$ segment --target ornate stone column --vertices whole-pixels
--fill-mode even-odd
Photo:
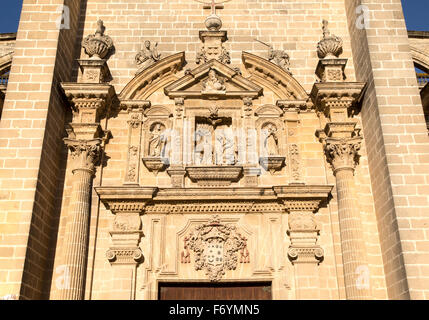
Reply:
[[[359,207],[355,190],[354,173],[357,162],[359,157],[358,153],[361,145],[361,137],[346,139],[325,139],[325,150],[328,161],[332,166],[336,180],[339,219],[345,283],[347,299],[371,299],[371,292],[369,286],[366,287],[361,285],[358,280],[359,272],[363,267],[368,268],[367,258]]]
[[[347,299],[371,299],[371,291],[369,286],[361,285],[359,278],[361,268],[368,268],[367,258],[359,207],[355,188],[354,175],[355,169],[358,162],[362,138],[360,134],[360,130],[356,129],[357,121],[351,118],[357,112],[356,103],[361,99],[365,83],[344,82],[345,77],[344,72],[347,60],[338,58],[342,51],[342,39],[330,34],[327,28],[328,23],[324,21],[323,25],[324,35],[318,46],[318,53],[320,60],[316,72],[321,81],[315,84],[311,93],[311,97],[322,120],[326,124],[323,130],[318,130],[317,135],[323,144],[328,163],[331,164],[336,180],[339,222],[346,294]]]
[[[59,292],[58,297],[63,300],[84,300],[87,261],[92,185],[93,178],[95,174],[95,167],[102,154],[103,148],[109,134],[103,130],[100,124],[100,119],[108,117],[111,103],[115,96],[113,87],[102,82],[108,81],[110,74],[108,67],[104,58],[113,45],[111,39],[104,35],[103,21],[99,21],[96,33],[84,39],[83,46],[87,54],[93,58],[86,60],[78,60],[81,72],[77,83],[62,83],[61,85],[70,103],[73,114],[73,119],[68,130],[68,138],[63,140],[69,148],[72,162],[72,187],[70,205],[68,212],[63,249],[64,253],[64,263],[67,268],[68,281]]]
[[[94,173],[94,167],[99,158],[101,149],[101,139],[95,139],[90,141],[65,139],[65,141],[71,152],[71,158],[75,163],[73,173],[72,193],[70,201],[71,205],[68,216],[64,242],[65,244],[64,263],[68,268],[67,272],[69,276],[69,283],[61,290],[60,299],[65,300],[78,300],[83,299],[84,295],[86,269],[87,249],[90,207],[91,190]]]
[[[325,206],[329,200],[332,186],[315,186],[291,185],[286,187],[274,187],[277,197],[283,201],[286,211],[289,215],[289,228],[288,233],[291,243],[288,249],[288,255],[290,260],[294,266],[295,274],[296,298],[300,300],[310,300],[320,299],[320,280],[318,266],[323,260],[324,252],[318,243],[320,229],[316,220],[315,215],[321,207]]]

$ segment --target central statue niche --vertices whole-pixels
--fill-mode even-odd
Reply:
[[[243,171],[243,167],[238,165],[238,150],[237,139],[233,127],[233,119],[230,117],[220,117],[218,107],[210,107],[210,112],[209,116],[195,116],[195,130],[193,134],[194,143],[193,160],[193,165],[186,168],[189,178],[200,186],[208,187],[221,186],[229,186],[233,182],[239,182]]]
[[[195,117],[195,153],[194,162],[196,165],[209,166],[214,165],[218,166],[227,165],[235,165],[237,161],[237,147],[234,134],[232,127],[232,118],[218,116],[218,109],[216,106],[210,110],[210,117]]]

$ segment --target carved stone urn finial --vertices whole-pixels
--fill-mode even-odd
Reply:
[[[322,23],[323,25],[323,39],[318,43],[317,50],[318,55],[320,59],[331,58],[338,58],[342,54],[343,50],[343,42],[341,38],[331,34],[328,28],[328,21],[324,19]]]
[[[107,55],[109,51],[113,48],[113,41],[108,35],[104,35],[105,27],[102,20],[98,20],[97,25],[97,29],[94,35],[90,35],[86,37],[83,41],[82,46],[85,50],[85,53],[92,59],[104,59]]]

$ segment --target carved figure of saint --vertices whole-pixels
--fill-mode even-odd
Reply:
[[[208,75],[208,79],[204,82],[203,83],[203,91],[206,92],[215,92],[223,91],[227,90],[222,80],[219,79],[217,75],[215,70],[211,69]]]
[[[220,128],[215,132],[215,153],[216,165],[221,165],[226,164],[231,165],[235,164],[236,160],[236,153],[234,137],[233,133],[230,127]]]
[[[285,51],[281,50],[274,50],[272,45],[269,45],[269,55],[268,57],[269,61],[272,61],[280,67],[286,71],[290,73],[290,58],[288,54]]]
[[[265,153],[269,156],[279,155],[278,140],[277,133],[277,129],[273,124],[268,124],[264,129],[265,131],[265,135],[264,144],[263,144]]]
[[[165,148],[167,140],[165,133],[165,128],[162,124],[158,123],[156,123],[151,132],[151,136],[149,142],[149,156],[152,157],[164,157],[165,155]]]
[[[159,42],[156,42],[152,49],[151,46],[151,42],[147,40],[144,44],[144,48],[137,54],[135,58],[136,64],[140,66],[139,70],[136,72],[138,73],[152,64],[160,60],[161,56],[162,55],[158,53],[157,47]]]
[[[199,127],[201,128],[197,128],[196,135],[196,145],[195,149],[196,157],[196,165],[213,165],[213,152],[212,139],[212,135],[211,131],[204,127]]]

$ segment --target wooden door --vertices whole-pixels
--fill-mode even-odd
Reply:
[[[200,283],[161,283],[159,287],[159,300],[272,300],[271,287],[271,283],[261,283],[220,283],[216,284]]]

